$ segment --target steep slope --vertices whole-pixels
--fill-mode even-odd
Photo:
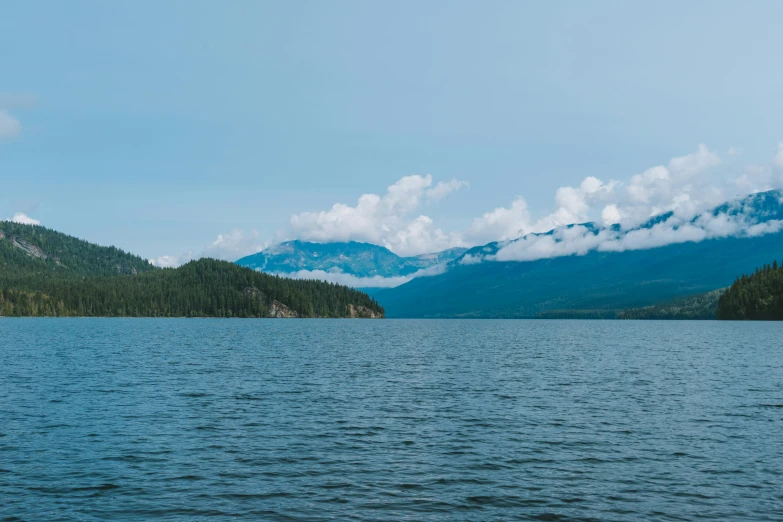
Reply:
[[[294,240],[270,247],[261,252],[243,258],[236,261],[238,265],[269,273],[288,274],[303,271],[337,271],[359,277],[393,277],[410,275],[421,269],[454,260],[464,253],[466,249],[456,248],[441,252],[411,257],[400,257],[382,246],[357,242],[316,243]]]
[[[447,272],[438,276],[416,279],[397,288],[383,290],[373,294],[391,317],[532,317],[551,311],[617,310],[644,307],[729,286],[738,274],[748,272],[783,253],[783,233],[778,232],[754,237],[725,237],[622,252],[591,251],[585,255],[567,255],[529,261],[489,261],[502,249],[515,242],[493,243],[472,249],[450,265]],[[718,207],[711,215],[741,215],[760,226],[783,218],[780,192],[773,192],[751,195],[744,200]],[[664,214],[639,227],[642,232],[671,219],[671,214]],[[583,226],[587,238],[600,232],[599,226]]]
[[[111,247],[102,247],[41,227],[0,222],[0,315],[15,316],[77,316],[228,317],[383,317],[383,309],[371,298],[363,293],[344,286],[314,281],[297,281],[264,274],[223,261],[204,259],[192,262],[177,269],[156,269],[140,258]]]

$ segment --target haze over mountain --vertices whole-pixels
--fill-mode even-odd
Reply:
[[[353,242],[317,243],[294,240],[270,247],[256,254],[244,257],[235,262],[239,265],[268,273],[282,275],[298,279],[320,279],[343,283],[357,288],[368,287],[396,286],[407,281],[418,272],[436,267],[460,257],[468,249],[458,247],[439,252],[408,257],[400,257],[384,247],[367,243]]]
[[[601,227],[591,223],[561,227],[544,234],[530,234],[515,240],[491,243],[471,249],[447,266],[443,274],[413,280],[397,288],[382,290],[375,295],[390,317],[533,317],[544,312],[560,311],[613,310],[647,306],[684,296],[697,294],[729,286],[738,275],[749,272],[783,255],[783,194],[779,191],[767,191],[721,205],[689,219],[682,219],[670,211],[629,230],[617,226]]]

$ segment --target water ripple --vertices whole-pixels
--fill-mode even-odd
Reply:
[[[659,520],[783,520],[783,361],[780,326],[772,323],[532,321],[366,321],[0,319],[0,520],[264,520],[287,521],[511,520],[592,521]]]

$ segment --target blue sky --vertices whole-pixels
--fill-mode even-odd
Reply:
[[[314,239],[372,239],[406,253],[455,242],[488,241],[493,233],[469,235],[475,220],[499,207],[511,211],[518,195],[532,216],[553,216],[562,208],[555,195],[559,187],[580,187],[586,177],[623,181],[674,158],[697,154],[702,143],[721,160],[705,162],[705,179],[738,175],[750,166],[772,162],[783,133],[783,68],[781,64],[783,3],[775,2],[434,2],[186,2],[18,2],[3,6],[0,26],[0,220],[21,211],[44,225],[103,244],[114,244],[149,258],[204,250],[220,236],[237,238],[237,251],[296,236]],[[386,188],[412,175],[431,176],[405,194],[415,202],[388,204],[377,224],[374,210],[365,225],[390,228],[393,239],[365,230],[343,231],[340,219],[324,227],[335,202],[354,207],[362,193],[379,194],[383,206]],[[444,197],[429,197],[426,191],[451,180],[468,182]],[[399,243],[401,234],[416,235],[418,227],[431,227],[420,242]],[[306,213],[292,227],[291,216]],[[415,220],[425,214],[433,224]]]

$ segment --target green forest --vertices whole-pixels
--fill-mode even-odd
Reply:
[[[576,309],[554,310],[538,313],[535,318],[550,319],[637,319],[660,320],[708,320],[715,319],[719,298],[726,289],[718,289],[706,293],[683,297],[662,303],[643,307],[624,309],[604,309],[584,310]]]
[[[736,280],[732,286],[721,296],[718,303],[717,318],[724,320],[783,320],[783,267],[774,261],[772,265],[766,265],[758,269],[751,275],[744,275]]]
[[[367,294],[344,286],[318,281],[288,279],[258,272],[224,261],[205,259],[191,262],[177,269],[156,268],[143,259],[113,247],[101,247],[43,227],[0,222],[0,316],[91,316],[122,317],[313,317],[383,316],[383,308]]]

